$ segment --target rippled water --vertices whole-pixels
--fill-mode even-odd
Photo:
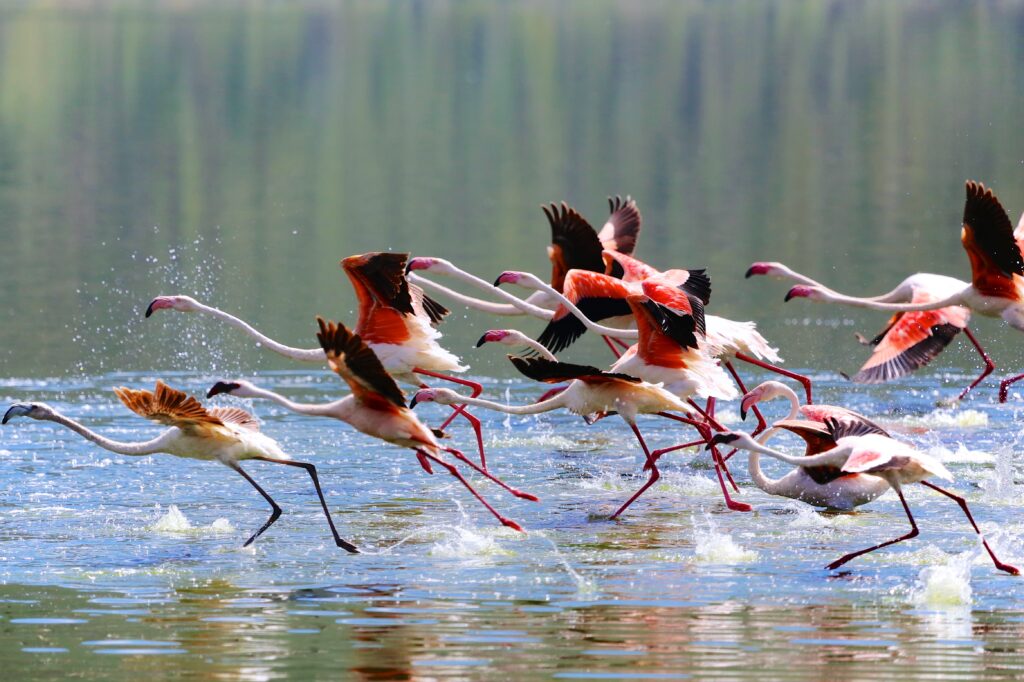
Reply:
[[[994,571],[956,506],[920,487],[907,491],[923,534],[919,538],[853,562],[836,574],[822,568],[842,553],[904,533],[905,518],[891,493],[854,514],[824,514],[751,488],[738,461],[733,466],[754,513],[727,512],[703,452],[666,457],[664,478],[616,523],[605,517],[643,481],[640,456],[627,429],[611,418],[590,426],[563,413],[525,418],[483,414],[492,468],[513,484],[541,496],[540,504],[517,500],[478,480],[480,492],[529,530],[525,535],[500,527],[448,477],[423,473],[410,453],[369,440],[334,421],[305,418],[256,402],[263,428],[296,457],[316,462],[340,531],[366,552],[352,557],[334,547],[308,480],[301,473],[252,462],[247,468],[286,509],[279,522],[251,549],[240,544],[266,517],[264,502],[226,466],[159,456],[136,459],[104,453],[55,424],[14,420],[0,432],[3,459],[0,562],[0,649],[7,670],[66,674],[86,664],[94,676],[167,672],[165,657],[173,657],[176,672],[259,680],[303,673],[341,673],[364,679],[447,676],[481,678],[497,673],[542,677],[784,677],[932,675],[949,679],[1020,674],[1024,582]],[[954,410],[936,409],[930,390],[908,391],[898,413],[885,407],[884,392],[862,394],[855,404],[946,462],[1003,559],[1024,564],[1017,469],[1017,407],[992,404],[992,390]],[[0,393],[7,400],[41,398],[109,435],[130,440],[156,432],[113,400],[110,385],[149,385],[150,375],[114,374],[79,380],[7,380]],[[326,372],[278,372],[263,377],[266,384],[302,401],[336,397],[339,382]],[[538,392],[526,383],[489,380],[486,391],[500,400],[526,401]],[[687,435],[655,418],[641,422],[652,444],[668,445]],[[212,376],[180,375],[168,380],[198,393],[210,384]],[[821,376],[820,400],[836,399],[848,390]],[[462,426],[453,428],[454,443],[470,449],[471,433]],[[431,422],[445,414],[439,406],[418,407]],[[937,384],[936,376],[915,379],[923,386]]]

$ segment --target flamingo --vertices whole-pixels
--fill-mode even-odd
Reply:
[[[949,306],[938,310],[895,314],[877,336],[869,340],[858,334],[857,338],[864,345],[874,346],[875,350],[858,372],[851,378],[855,383],[874,384],[894,380],[917,370],[929,363],[962,331],[980,355],[985,366],[981,374],[958,395],[960,401],[995,369],[995,365],[978,341],[969,326],[970,310],[962,306]],[[923,303],[942,299],[964,289],[969,283],[950,277],[929,273],[917,273],[906,278],[890,292],[863,300],[893,303]],[[836,293],[824,285],[778,262],[754,262],[747,271],[746,276],[764,275],[790,280]]]
[[[432,326],[442,320],[450,311],[425,295],[421,289],[405,279],[404,272],[408,254],[374,252],[342,259],[341,264],[356,292],[359,303],[359,314],[355,330],[376,353],[387,371],[400,381],[420,387],[425,385],[416,374],[453,382],[470,388],[474,396],[483,391],[479,383],[451,376],[449,372],[462,372],[466,370],[457,357],[439,345],[440,333]],[[257,341],[259,345],[286,357],[305,362],[324,363],[324,354],[320,348],[305,349],[288,346],[269,338],[244,321],[224,311],[197,301],[189,296],[174,295],[155,297],[144,312],[147,318],[157,311],[167,309],[179,312],[197,312],[211,316],[233,326]],[[487,467],[479,419],[457,406],[452,414],[439,428],[445,429],[459,413],[470,423],[476,437],[482,466]]]
[[[1006,212],[993,192],[980,183],[967,181],[961,235],[961,241],[970,261],[972,273],[971,284],[939,300],[919,303],[893,303],[855,298],[838,294],[816,286],[798,285],[788,291],[786,298],[808,298],[813,300],[838,302],[865,308],[898,312],[915,312],[936,310],[950,306],[963,306],[979,314],[991,317],[1000,317],[1015,330],[1024,331],[1024,259],[1021,252],[1021,244],[1024,239],[1024,225],[1019,224],[1015,232]],[[999,390],[999,402],[1005,402],[1010,385],[1024,378],[1024,373],[1002,380]]]
[[[353,393],[344,398],[325,404],[309,404],[293,402],[284,396],[241,380],[217,382],[208,392],[208,397],[224,393],[238,397],[268,399],[296,413],[337,419],[346,422],[361,432],[399,446],[413,449],[420,464],[427,473],[432,473],[431,461],[443,467],[464,486],[505,526],[522,531],[518,523],[499,514],[466,480],[454,466],[439,458],[441,452],[447,452],[518,497],[535,501],[536,497],[508,486],[482,468],[478,467],[453,448],[442,448],[434,431],[426,427],[406,405],[404,394],[385,369],[375,352],[357,335],[340,323],[328,322],[318,317],[319,330],[317,335],[330,367],[347,383]]]
[[[132,412],[170,428],[151,440],[136,442],[117,441],[102,436],[44,403],[16,403],[7,410],[2,420],[3,425],[18,416],[57,423],[73,431],[104,449],[121,455],[138,456],[167,453],[178,457],[220,462],[237,472],[271,505],[272,512],[268,520],[242,546],[249,546],[281,516],[282,509],[274,500],[238,463],[248,460],[258,460],[305,469],[310,475],[337,546],[351,553],[359,553],[356,546],[340,537],[331,517],[319,481],[316,468],[312,463],[296,461],[283,451],[277,442],[260,432],[258,423],[252,415],[237,407],[204,408],[195,398],[173,388],[158,380],[153,392],[122,387],[114,389],[116,395]]]
[[[638,414],[652,414],[667,415],[669,410],[691,416],[692,408],[675,395],[661,387],[621,373],[605,372],[595,367],[554,361],[543,358],[525,358],[508,355],[518,370],[531,379],[548,383],[569,382],[566,388],[550,398],[528,405],[506,405],[479,398],[467,398],[445,388],[420,389],[409,404],[414,405],[425,402],[436,402],[449,405],[461,400],[470,405],[510,414],[523,415],[538,414],[563,408],[593,421],[615,411],[628,424],[640,444],[646,459],[645,470],[650,471],[648,479],[641,488],[622,505],[610,518],[615,519],[660,478],[656,456],[649,449],[636,423]],[[740,511],[751,511],[749,505],[735,502],[730,497],[719,467],[719,453],[713,450],[716,471],[728,508]],[[704,432],[706,443],[711,439],[705,423],[674,415],[675,419],[691,424]]]
[[[898,496],[911,526],[911,531],[897,538],[846,554],[828,565],[828,569],[833,570],[864,554],[916,537],[919,531],[902,491],[902,485],[919,482],[924,486],[952,499],[961,507],[997,569],[1016,575],[1020,573],[1017,568],[999,560],[976,524],[965,499],[926,480],[935,476],[952,482],[952,474],[937,460],[879,432],[874,428],[862,422],[845,422],[830,418],[825,423],[825,429],[833,444],[818,454],[807,456],[792,456],[760,444],[748,434],[742,432],[720,433],[714,435],[709,444],[725,444],[772,457],[799,467],[825,467],[838,468],[840,473],[872,474],[885,480]]]

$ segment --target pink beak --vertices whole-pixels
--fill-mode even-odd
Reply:
[[[745,275],[746,278],[756,275],[763,275],[771,271],[771,266],[766,263],[760,262],[755,262],[750,266]]]
[[[518,273],[507,271],[500,274],[493,284],[497,287],[503,283],[510,283],[514,284],[518,282],[519,278]]]
[[[491,342],[499,342],[507,336],[507,332],[500,330],[489,330],[483,334],[477,342],[476,347],[480,347],[486,343]]]
[[[174,305],[169,297],[156,297],[149,305],[146,310],[145,315],[146,318],[150,317],[154,311],[162,309],[170,308]]]
[[[784,300],[787,302],[793,298],[804,297],[810,297],[814,289],[811,287],[803,285],[798,285],[793,287],[792,287],[786,295]]]

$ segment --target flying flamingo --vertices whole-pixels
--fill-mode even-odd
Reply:
[[[521,531],[519,524],[499,514],[463,477],[455,467],[439,458],[441,452],[447,452],[518,497],[535,501],[536,497],[510,487],[470,461],[454,448],[442,448],[433,431],[425,426],[407,406],[402,391],[385,369],[375,352],[358,336],[340,324],[325,321],[318,317],[319,330],[317,335],[330,367],[347,383],[352,392],[349,396],[326,404],[296,403],[281,395],[244,381],[217,382],[208,392],[208,397],[223,393],[239,397],[268,399],[296,413],[312,416],[328,417],[344,421],[363,433],[396,445],[413,449],[420,464],[427,473],[432,473],[431,462],[441,465],[464,486],[505,526]]]
[[[255,488],[272,507],[272,515],[243,545],[249,546],[278,519],[283,511],[269,494],[239,465],[241,461],[256,460],[303,468],[310,475],[337,546],[351,553],[358,553],[356,546],[340,537],[335,527],[322,492],[315,466],[310,463],[292,460],[273,439],[261,433],[255,417],[236,407],[204,408],[196,399],[170,387],[158,380],[154,392],[121,387],[113,390],[118,397],[132,412],[170,428],[151,440],[138,442],[116,441],[100,435],[43,403],[16,403],[8,409],[2,420],[3,425],[16,416],[55,422],[73,431],[104,449],[121,455],[138,456],[165,453],[184,458],[221,462],[238,473]]]
[[[814,286],[798,285],[790,289],[786,299],[801,297],[816,300],[838,302],[865,308],[898,312],[915,312],[941,309],[950,306],[961,305],[981,315],[1001,318],[1017,331],[1024,331],[1024,258],[1021,253],[1021,242],[1024,238],[1024,225],[1014,231],[1009,218],[993,192],[980,183],[968,181],[961,234],[961,241],[971,263],[972,281],[970,285],[940,300],[922,303],[889,303],[845,296]],[[999,400],[1005,403],[1009,386],[1024,378],[1024,373],[1003,380],[1000,385]]]
[[[509,358],[520,372],[532,379],[549,383],[570,382],[566,388],[548,399],[528,405],[511,406],[478,398],[467,398],[447,389],[438,388],[422,389],[415,394],[410,405],[426,402],[449,404],[459,402],[509,414],[524,415],[537,414],[564,408],[591,421],[615,411],[628,424],[639,442],[646,458],[645,469],[650,471],[649,477],[643,486],[620,507],[610,518],[616,518],[660,478],[656,456],[649,449],[636,423],[638,414],[653,414],[666,415],[668,410],[690,415],[692,411],[690,406],[663,388],[620,373],[605,372],[595,367],[558,362],[542,358],[522,358],[509,355]],[[716,471],[728,508],[740,511],[750,511],[749,505],[735,502],[730,497],[721,473],[718,451],[712,450]],[[707,443],[711,439],[707,424],[673,414],[675,419],[691,424],[701,430]]]
[[[962,306],[949,306],[938,310],[895,314],[877,336],[869,340],[857,334],[857,338],[862,344],[874,346],[875,350],[867,361],[851,379],[857,383],[873,384],[897,379],[925,366],[941,352],[961,330],[981,356],[985,366],[981,374],[959,394],[957,400],[961,400],[994,370],[995,366],[968,326],[970,310]],[[922,303],[943,299],[967,287],[968,283],[951,277],[928,273],[919,273],[909,276],[890,292],[863,300],[887,303]],[[746,277],[765,275],[790,280],[836,293],[824,285],[778,262],[756,262],[747,270]]]
[[[376,252],[346,258],[340,262],[356,292],[359,303],[359,315],[355,330],[376,353],[387,371],[400,381],[420,387],[425,385],[416,375],[427,376],[453,382],[470,388],[474,397],[483,390],[479,383],[451,376],[449,372],[461,372],[466,370],[457,357],[439,345],[440,333],[432,326],[448,315],[448,310],[425,295],[420,288],[407,282],[404,275],[407,254]],[[188,296],[157,296],[148,306],[145,315],[149,318],[155,311],[166,309],[182,312],[197,312],[212,316],[238,329],[256,340],[258,344],[286,357],[307,362],[324,363],[324,354],[320,348],[301,349],[285,345],[266,336],[244,321],[222,310],[203,304]],[[439,427],[444,430],[458,414],[462,414],[474,430],[482,466],[487,467],[479,419],[457,406],[452,415]]]
[[[844,422],[829,418],[825,424],[827,432],[835,446],[810,456],[792,456],[760,444],[749,435],[741,432],[717,433],[710,443],[725,444],[772,457],[799,467],[837,467],[841,473],[857,473],[872,474],[885,480],[897,493],[911,526],[910,532],[895,539],[844,555],[826,567],[836,569],[856,557],[917,536],[919,531],[902,491],[903,484],[918,483],[956,501],[967,517],[997,569],[1016,575],[1020,573],[1018,569],[999,560],[976,524],[965,499],[926,480],[934,476],[952,481],[952,475],[938,460],[916,450],[909,445],[886,436],[862,422]]]

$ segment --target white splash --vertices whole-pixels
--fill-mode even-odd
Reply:
[[[987,426],[989,422],[988,414],[980,411],[971,409],[965,410],[960,410],[944,408],[940,408],[926,414],[907,416],[898,419],[896,423],[906,426],[913,427],[943,428]]]
[[[155,523],[150,526],[150,530],[166,533],[191,533],[195,534],[210,533],[230,533],[236,530],[227,518],[220,518],[207,526],[195,527],[180,510],[176,505],[171,505],[166,512]]]
[[[745,549],[736,543],[730,535],[720,532],[715,525],[710,515],[706,511],[704,515],[704,524],[698,525],[696,518],[693,519],[695,546],[694,562],[706,564],[729,564],[750,563],[758,560],[759,556],[757,552]]]
[[[912,600],[919,605],[933,607],[945,607],[970,605],[972,601],[972,588],[970,582],[970,569],[976,552],[967,552],[963,554],[951,556],[945,564],[923,568],[920,572],[916,586],[912,593]]]
[[[941,445],[936,445],[928,450],[928,454],[938,459],[944,463],[967,464],[989,464],[996,461],[996,457],[990,453],[978,450],[970,450],[960,441],[956,451]]]
[[[500,556],[514,556],[514,552],[501,546],[493,537],[469,528],[460,526],[455,528],[442,540],[433,545],[428,552],[431,556],[443,558],[452,558],[474,560],[487,559]]]

